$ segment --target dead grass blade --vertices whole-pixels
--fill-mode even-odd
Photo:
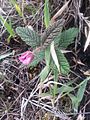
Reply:
[[[84,51],[86,51],[87,47],[89,46],[90,40],[90,29],[89,27],[89,31],[87,39],[84,47]]]
[[[87,32],[86,27],[85,30],[85,34],[87,38],[87,39],[84,46],[84,53],[89,45],[90,41],[90,21],[88,20],[87,19],[87,18],[82,15],[83,16],[81,16],[83,20],[84,20],[87,25],[87,26],[89,29],[88,35]]]
[[[2,8],[0,6],[0,15],[3,14],[5,14],[6,16],[6,14]]]
[[[70,1],[70,0],[66,2],[61,8],[51,19],[51,23],[52,23],[65,11],[68,6],[68,5]]]
[[[84,116],[80,113],[77,118],[77,120],[84,120]]]

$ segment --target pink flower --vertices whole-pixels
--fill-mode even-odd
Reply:
[[[33,52],[29,51],[27,51],[23,53],[18,59],[25,65],[27,65],[31,63],[34,58],[34,56]]]

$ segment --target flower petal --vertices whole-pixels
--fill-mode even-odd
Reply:
[[[29,51],[24,52],[18,59],[24,64],[27,65],[31,63],[34,58],[34,56],[33,52]]]

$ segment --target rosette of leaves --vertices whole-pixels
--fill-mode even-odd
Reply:
[[[17,27],[16,29],[16,33],[20,36],[23,41],[25,41],[25,43],[32,47],[35,52],[35,57],[31,64],[29,65],[31,66],[35,66],[41,61],[42,61],[44,58],[46,62],[46,66],[42,72],[48,71],[47,74],[49,73],[50,69],[52,69],[55,65],[57,67],[58,71],[62,74],[68,74],[68,73],[70,69],[69,64],[63,53],[62,54],[61,49],[66,49],[68,45],[72,43],[74,39],[78,34],[78,29],[76,28],[71,28],[62,32],[62,28],[64,24],[64,20],[59,20],[54,23],[50,25],[49,26],[42,35],[38,35],[35,31],[27,27]],[[52,41],[53,43],[51,46]],[[39,51],[36,50],[39,49]],[[51,67],[52,65],[53,67]]]

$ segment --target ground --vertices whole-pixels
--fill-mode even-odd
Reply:
[[[88,39],[89,33],[89,23],[90,17],[89,19],[90,11],[89,13],[90,5],[90,0],[84,0],[49,0],[49,5],[51,20],[54,21],[61,19],[66,21],[62,27],[62,31],[66,30],[73,27],[78,28],[79,30],[78,36],[74,38],[74,42],[67,47],[65,55],[70,65],[70,71],[67,76],[59,75],[58,78],[58,88],[61,88],[62,84],[66,87],[65,85],[71,84],[74,90],[68,93],[68,89],[60,97],[60,93],[58,93],[53,97],[48,93],[49,89],[54,85],[53,79],[54,79],[52,74],[48,74],[48,81],[40,82],[39,75],[46,64],[44,59],[36,66],[32,68],[22,64],[18,58],[22,53],[28,50],[32,51],[32,47],[26,44],[16,33],[16,28],[20,26],[24,27],[28,26],[32,26],[35,31],[40,35],[44,34],[45,29],[44,16],[44,0],[17,0],[16,3],[21,9],[23,16],[20,16],[12,1],[15,0],[0,0],[0,14],[9,24],[10,22],[15,32],[15,36],[11,36],[9,39],[9,33],[5,24],[0,18],[1,23],[0,24],[0,62],[0,120],[85,120],[90,120],[90,81],[89,79],[83,95],[83,99],[81,100],[77,112],[73,107],[72,101],[69,94],[75,96],[78,90],[78,85],[89,78],[90,74],[90,48],[89,44],[84,52],[85,43]],[[54,18],[56,14],[63,6],[62,13],[58,17]],[[69,1],[68,6],[66,5],[67,1]],[[66,52],[70,50],[72,52]],[[52,84],[49,83],[52,82]]]

